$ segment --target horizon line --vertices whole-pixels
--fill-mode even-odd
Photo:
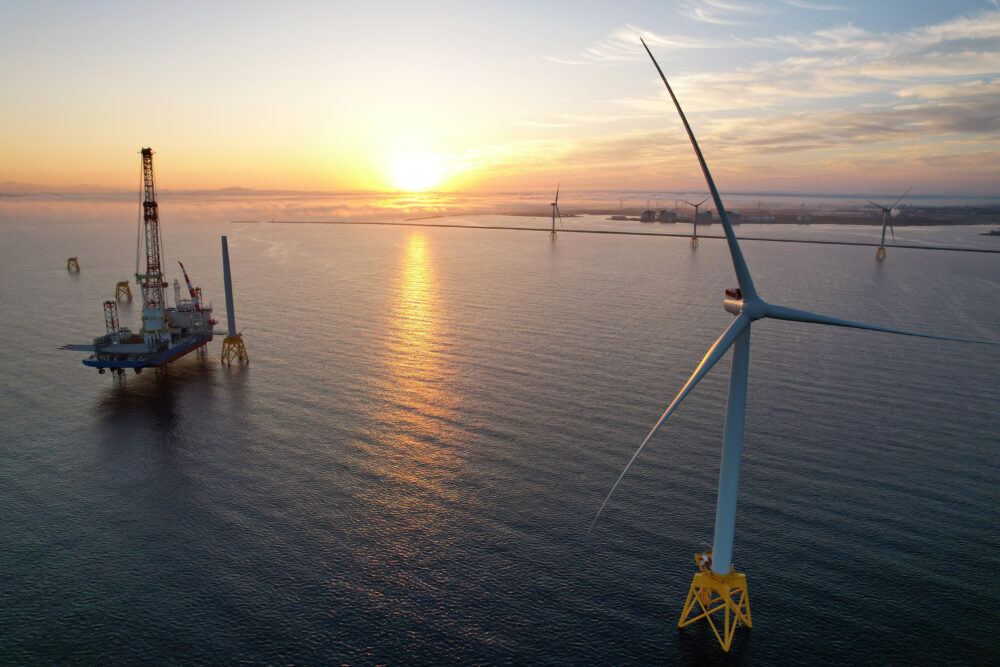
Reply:
[[[353,189],[347,190],[256,188],[241,186],[226,186],[211,188],[158,188],[159,194],[212,194],[245,193],[261,195],[289,194],[294,195],[411,196],[494,196],[537,195],[545,197],[551,196],[550,190],[426,190],[422,191]],[[135,196],[134,188],[126,189],[113,186],[88,185],[84,184],[69,186],[51,186],[22,182],[7,181],[0,183],[0,197],[28,197],[46,195],[67,194],[122,195]],[[825,192],[778,190],[774,191],[758,190],[735,190],[724,193],[729,197],[766,197],[841,198],[845,199],[895,196],[899,193],[879,192]],[[567,188],[568,192],[629,195],[658,196],[663,199],[670,199],[679,194],[688,194],[702,192],[697,189],[664,191],[640,188],[621,189],[607,188],[587,188],[577,189]],[[1000,193],[985,194],[981,193],[917,193],[911,195],[910,199],[954,199],[971,198],[1000,200]]]

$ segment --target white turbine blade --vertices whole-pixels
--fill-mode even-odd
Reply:
[[[679,114],[688,135],[704,174],[711,196],[714,202],[724,229],[738,283],[744,298],[751,299],[756,297],[756,291],[743,255],[735,236],[719,194],[692,130],[680,105],[673,91],[655,58],[644,41],[639,39],[652,60]]]
[[[892,236],[893,243],[895,242],[894,231],[894,227],[891,220],[891,215],[888,219],[888,223]]]
[[[592,529],[612,495],[642,450],[666,419],[674,412],[681,402],[726,352],[740,335],[750,326],[751,320],[746,315],[740,314],[711,347],[687,382],[653,427],[627,464],[597,512],[588,530]]]
[[[706,202],[709,198],[710,197],[707,197],[697,204],[699,207]]]
[[[869,204],[873,205],[881,210],[886,211],[887,209],[882,205],[877,203],[870,200],[867,200]]]
[[[912,191],[912,187],[905,192],[889,207],[890,211],[908,194]]]
[[[855,322],[812,313],[800,310],[771,304],[767,304],[766,317],[790,321],[813,323],[877,331],[919,337],[960,342],[987,344],[997,345],[996,342],[941,336],[895,329]]]
[[[556,204],[555,209],[555,210],[558,215],[561,228],[563,225],[563,223],[560,210],[559,210],[557,205]]]
[[[557,186],[557,191],[555,197],[555,202],[557,205],[558,201],[559,192],[561,185],[561,183],[558,183]]]

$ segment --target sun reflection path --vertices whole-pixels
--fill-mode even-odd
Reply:
[[[400,259],[395,293],[384,339],[384,372],[378,380],[380,414],[376,416],[377,429],[371,459],[375,475],[384,481],[378,500],[392,516],[405,515],[405,524],[412,529],[431,528],[441,512],[454,498],[448,483],[462,462],[455,449],[461,439],[456,420],[457,398],[450,386],[453,372],[448,362],[449,344],[441,313],[433,259],[423,232],[409,234]]]

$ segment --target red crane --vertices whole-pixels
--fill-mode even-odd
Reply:
[[[194,310],[199,312],[201,309],[200,305],[201,297],[201,288],[193,287],[182,262],[178,261],[185,279],[191,298]]]

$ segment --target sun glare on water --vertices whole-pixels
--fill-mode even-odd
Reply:
[[[407,155],[396,159],[392,167],[392,176],[393,184],[399,189],[409,191],[422,191],[430,189],[438,185],[442,177],[441,171],[434,158],[421,155]]]

